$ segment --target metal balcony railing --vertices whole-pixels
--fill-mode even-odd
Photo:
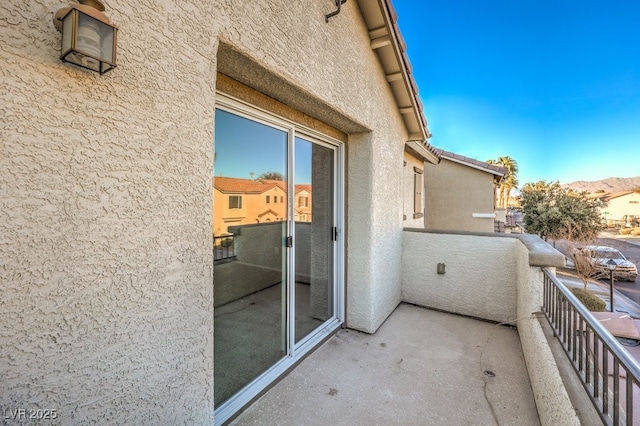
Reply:
[[[234,235],[232,234],[224,236],[214,236],[214,248],[213,246],[214,261],[217,261],[227,259],[235,258]]]
[[[543,312],[554,330],[554,334],[560,342],[604,423],[610,425],[633,425],[640,426],[640,365],[606,329],[562,283],[547,269],[543,267],[544,277]]]

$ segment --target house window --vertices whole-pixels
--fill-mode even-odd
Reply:
[[[270,202],[270,197],[268,194],[266,197],[266,203],[269,204]]]
[[[242,207],[242,196],[229,196],[229,209],[241,209]]]
[[[423,170],[422,170],[414,166],[414,212],[413,217],[414,219],[423,217],[423,195],[424,179]]]

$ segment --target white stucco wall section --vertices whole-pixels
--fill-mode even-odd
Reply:
[[[219,36],[226,50],[234,50],[247,57],[264,75],[245,75],[241,67],[234,67],[222,62],[218,64],[221,71],[243,83],[321,120],[348,134],[346,183],[347,203],[347,326],[372,333],[400,302],[400,255],[402,236],[402,166],[404,145],[407,133],[387,81],[375,53],[371,50],[369,35],[355,2],[344,6],[340,14],[326,23],[323,16],[331,10],[331,5],[321,2],[296,2],[277,5],[272,2],[252,2],[232,1],[222,5],[217,14],[226,17],[220,20]],[[277,85],[264,85],[270,81],[279,81]]]
[[[559,372],[556,362],[542,327],[539,321],[547,321],[541,312],[543,290],[543,277],[541,268],[537,267],[529,268],[527,259],[523,258],[519,261],[529,273],[521,276],[518,282],[518,315],[517,326],[527,366],[539,413],[541,424],[546,425],[581,425],[576,413]]]
[[[518,279],[518,257],[514,253],[527,257],[528,253],[524,245],[514,238],[499,238],[470,235],[404,232],[403,263],[402,301],[499,322],[507,322],[516,320],[516,283]],[[437,274],[437,263],[446,264],[444,276]]]
[[[422,230],[406,230],[404,234],[402,297],[403,301],[455,313],[517,326],[542,425],[575,425],[580,424],[559,372],[558,367],[542,329],[540,321],[547,321],[541,316],[542,296],[542,266],[558,267],[564,264],[563,256],[536,236],[528,235],[517,237],[464,234],[450,234],[434,233]],[[437,265],[440,261],[446,264],[446,274],[437,275]]]
[[[7,0],[0,5],[2,91],[0,95],[1,131],[0,182],[4,192],[0,204],[1,311],[5,319],[0,325],[0,406],[17,407],[30,401],[59,409],[64,423],[108,422],[115,414],[131,423],[208,424],[213,416],[213,305],[211,197],[213,117],[219,45],[231,46],[265,71],[245,84],[349,134],[347,145],[347,325],[373,333],[400,301],[402,233],[402,160],[406,131],[356,5],[350,2],[327,24],[323,18],[334,6],[324,2],[227,1],[223,2],[108,0],[106,13],[118,26],[118,68],[102,77],[58,61],[59,36],[50,19],[61,3],[51,0],[31,2]]]
[[[118,68],[102,76],[59,62],[60,35],[51,24],[54,11],[68,3],[51,0],[32,1],[8,0],[0,3],[0,117],[0,212],[0,313],[0,407],[56,409],[59,424],[113,423],[116,418],[131,424],[209,424],[213,415],[213,321],[211,216],[212,113],[214,105],[213,28],[211,21],[218,8],[214,3],[193,1],[167,2],[108,0],[106,13],[118,26]]]

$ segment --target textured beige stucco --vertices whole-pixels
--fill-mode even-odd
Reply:
[[[471,235],[441,234],[423,232],[405,231],[403,245],[402,301],[499,322],[510,322],[516,320],[516,288],[518,277],[517,253],[527,254],[526,248],[518,239]],[[445,274],[441,275],[437,274],[437,263],[445,263]]]
[[[346,208],[348,213],[346,225],[347,265],[347,325],[370,333],[374,332],[400,301],[400,256],[388,256],[400,252],[402,227],[402,157],[407,134],[384,74],[370,45],[369,35],[355,2],[343,7],[339,16],[326,23],[324,16],[332,6],[319,2],[235,2],[223,3],[218,14],[228,18],[219,19],[221,47],[218,71],[304,113],[314,117],[347,134]]]
[[[118,68],[102,76],[59,62],[58,55],[60,36],[51,23],[52,14],[63,4],[52,0],[6,0],[0,6],[0,124],[0,182],[4,191],[0,200],[0,313],[0,407],[55,408],[62,423],[208,424],[213,416],[213,326],[211,188],[213,121],[217,70],[347,134],[347,287],[347,325],[373,333],[400,301],[402,230],[402,160],[406,131],[354,1],[343,6],[341,14],[325,24],[324,15],[333,9],[332,2],[238,1],[197,2],[189,0],[159,2],[107,0],[106,13],[118,26]]]
[[[217,8],[212,3],[192,1],[168,2],[108,0],[106,13],[118,26],[118,68],[103,76],[59,62],[60,35],[52,25],[53,12],[67,3],[50,0],[29,1],[9,0],[0,4],[0,147],[1,217],[0,242],[0,408],[56,409],[60,424],[116,423],[143,424],[207,424],[213,416],[212,256],[210,212],[215,62],[215,27],[210,21]]]
[[[543,298],[543,274],[541,268],[537,267],[528,268],[528,259],[520,254],[518,258],[519,268],[528,270],[528,274],[522,274],[518,282],[518,318],[517,325],[530,379],[542,425],[579,425],[580,423],[566,390],[549,344],[539,321],[548,321],[543,316],[541,309]]]
[[[473,213],[494,214],[494,187],[492,174],[475,168],[451,161],[444,156],[438,165],[426,163],[425,170],[426,228],[430,229],[481,232],[494,232],[494,218],[474,218]]]
[[[530,236],[525,240],[512,237],[426,233],[418,230],[404,232],[402,299],[407,302],[494,321],[516,323],[541,423],[545,425],[576,425],[580,424],[539,321],[545,321],[541,312],[543,283],[541,263],[552,265],[562,256],[538,238]],[[436,269],[439,262],[446,263],[446,274],[438,275]],[[534,262],[541,265],[533,266]]]

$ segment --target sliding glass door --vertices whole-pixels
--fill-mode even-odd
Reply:
[[[214,245],[214,349],[215,353],[214,374],[216,420],[227,418],[339,325],[342,321],[341,260],[341,183],[340,144],[314,132],[226,97],[221,97],[215,118],[212,229]]]
[[[296,242],[295,259],[296,257],[295,342],[299,342],[316,328],[334,315],[333,292],[333,247],[335,214],[334,209],[334,153],[333,149],[300,137],[295,137],[295,158],[294,169],[299,172],[298,179],[309,182],[295,185],[295,197],[294,201]]]
[[[288,133],[219,109],[216,113],[216,144],[214,169],[217,173],[213,180],[214,192],[214,213],[213,218],[214,234],[215,380],[215,397],[216,405],[228,399],[286,355],[287,257],[283,242],[288,234],[286,219],[288,214],[286,201],[288,193],[287,172],[287,155]],[[227,251],[228,257],[215,257],[216,244],[222,253],[225,245],[233,251]],[[255,172],[265,171],[262,175]]]

